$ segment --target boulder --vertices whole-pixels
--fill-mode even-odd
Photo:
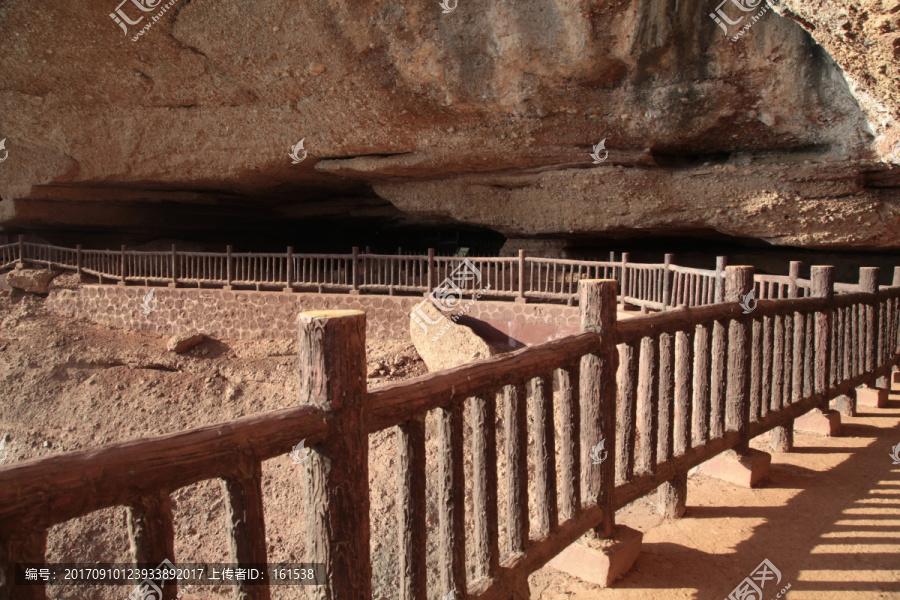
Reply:
[[[47,269],[25,269],[17,267],[6,275],[6,283],[11,287],[27,292],[41,294],[49,294],[49,284],[53,279],[62,274],[63,271]]]
[[[183,353],[205,341],[206,337],[205,335],[198,333],[181,333],[170,338],[167,344],[167,350],[179,353]]]
[[[468,327],[452,320],[449,313],[445,313],[435,307],[431,301],[426,300],[415,307],[410,315],[410,333],[415,348],[430,372],[448,369],[497,354],[500,352]]]

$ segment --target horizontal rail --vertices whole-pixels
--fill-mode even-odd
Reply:
[[[128,504],[144,496],[171,491],[204,480],[232,475],[235,469],[235,454],[241,454],[264,460],[289,453],[292,447],[305,438],[309,445],[324,440],[328,432],[327,412],[311,407],[295,407],[248,416],[232,421],[160,436],[112,444],[101,448],[24,461],[0,468],[0,522],[5,530],[16,531],[19,527],[44,528],[107,507]]]
[[[413,415],[453,404],[470,397],[491,392],[500,387],[526,381],[572,363],[586,354],[598,351],[602,345],[601,337],[598,333],[586,332],[565,338],[476,361],[456,368],[431,373],[409,380],[386,385],[369,393],[370,412],[367,426],[371,433],[405,422]]]

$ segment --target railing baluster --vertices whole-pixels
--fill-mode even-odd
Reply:
[[[831,351],[832,309],[828,309],[815,313],[815,342],[814,393],[823,395],[823,400],[819,410],[824,413],[830,411],[826,393],[829,388],[829,377],[831,362]],[[813,266],[812,271],[812,296],[826,299],[830,304],[833,298],[833,286],[834,278],[833,267],[827,266]]]
[[[156,565],[165,560],[175,562],[174,547],[174,525],[170,496],[165,493],[154,496],[143,497],[140,502],[127,507],[127,522],[132,562]],[[161,586],[164,600],[172,600],[178,595],[174,585]]]
[[[616,473],[617,481],[632,481],[635,470],[635,454],[637,407],[637,395],[638,361],[637,344],[633,342],[619,345],[619,365],[616,379],[618,383],[617,422],[617,436],[615,445],[616,455]]]
[[[33,585],[15,585],[15,565],[23,563],[42,563],[46,562],[47,530],[41,529],[36,531],[32,531],[15,537],[0,535],[0,598],[12,600],[46,600],[46,586],[40,583]]]
[[[267,562],[265,523],[263,511],[262,482],[262,470],[260,461],[247,457],[243,462],[240,476],[222,479],[223,493],[226,499],[225,506],[226,527],[231,561],[245,568]],[[234,582],[234,594],[236,600],[270,600],[269,585],[252,585],[246,582]]]
[[[499,571],[498,520],[497,489],[498,479],[497,470],[496,421],[496,394],[471,399],[471,421],[473,441],[473,502],[475,539],[474,543],[475,551],[474,572],[476,580],[480,578],[493,578]]]
[[[674,418],[675,374],[675,334],[661,334],[659,338],[658,428],[657,462],[662,463],[672,458],[674,445]]]
[[[715,321],[712,330],[711,371],[710,404],[710,439],[721,438],[725,431],[725,413],[727,346],[727,336],[725,323],[721,321]]]
[[[752,334],[750,363],[751,367],[750,379],[751,383],[750,388],[750,418],[753,423],[761,418],[762,392],[763,348],[762,350],[763,326],[762,319],[754,318],[752,321]]]
[[[537,517],[537,526],[536,537],[541,538],[555,530],[558,525],[558,514],[556,473],[553,394],[552,377],[547,375],[532,380],[532,410],[534,421],[535,475],[535,502]]]
[[[523,383],[504,387],[504,437],[506,449],[507,509],[507,553],[514,555],[524,553],[529,534],[527,446],[528,442],[526,392]]]
[[[399,454],[398,466],[399,482],[398,502],[400,579],[400,600],[427,600],[427,582],[426,555],[421,549],[426,547],[427,533],[426,476],[425,424],[424,416],[418,416],[397,427]]]
[[[693,446],[698,446],[707,442],[710,434],[711,370],[711,327],[707,324],[701,324],[695,328],[695,352],[693,368],[692,429]]]
[[[463,442],[463,405],[457,404],[451,407],[437,409],[439,454],[438,493],[439,540],[438,559],[441,586],[440,595],[445,595],[454,590],[458,597],[465,598],[466,584],[465,561],[464,483]]]
[[[557,370],[560,399],[560,465],[562,484],[560,492],[560,512],[563,520],[574,518],[581,508],[581,462],[580,439],[581,434],[579,400],[580,396],[579,388],[580,364]]]
[[[659,374],[658,351],[659,343],[655,337],[644,337],[641,341],[638,386],[637,414],[638,446],[636,453],[635,475],[640,475],[655,472],[657,447],[659,403]]]
[[[768,412],[781,410],[783,403],[784,377],[784,349],[785,345],[784,326],[784,317],[778,314],[773,320],[772,382],[768,408],[762,416],[765,416]]]

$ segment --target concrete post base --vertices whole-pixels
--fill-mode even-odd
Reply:
[[[177,284],[175,283],[171,283],[171,282],[167,284],[167,287],[173,289],[177,288]],[[225,288],[226,290],[230,290],[231,288],[230,286],[226,286]]]
[[[771,461],[771,454],[754,449],[750,449],[744,454],[739,454],[733,450],[727,451],[703,463],[699,467],[700,472],[711,477],[732,483],[741,487],[751,488],[755,487],[769,476]]]
[[[842,395],[834,398],[834,404],[835,408],[841,415],[849,417],[856,417],[857,400],[847,395]]]
[[[608,588],[614,581],[627,573],[639,557],[642,545],[642,532],[618,524],[615,528],[612,540],[602,540],[603,547],[593,541],[591,548],[581,541],[572,544],[550,561],[552,567],[591,583]]]
[[[837,411],[831,410],[824,412],[819,409],[814,409],[806,414],[795,419],[795,431],[827,436],[839,436],[841,421],[840,415]]]
[[[518,295],[515,299],[515,303],[519,303],[523,304],[527,303],[527,298],[523,297],[518,297]]]
[[[864,387],[856,389],[857,399],[857,405],[861,406],[877,408],[886,408],[888,405],[888,397],[889,391],[886,389]]]
[[[119,281],[115,284],[118,286],[126,286],[126,282],[124,281]]]
[[[289,294],[294,293],[294,289],[291,287],[285,287],[284,289],[283,287],[283,292]]]
[[[349,295],[356,296],[360,295],[360,291],[358,290],[350,290],[349,293]]]

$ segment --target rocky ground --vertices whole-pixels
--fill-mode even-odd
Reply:
[[[845,437],[829,439],[798,435],[796,453],[774,456],[771,482],[752,492],[696,475],[690,480],[687,518],[666,522],[655,512],[654,495],[620,511],[618,521],[646,532],[644,550],[633,571],[612,589],[603,590],[547,567],[531,576],[532,598],[546,600],[689,598],[723,598],[765,558],[769,558],[792,586],[789,598],[900,598],[900,529],[899,480],[887,454],[900,426],[900,402],[895,397],[890,408],[849,420]],[[5,440],[6,464],[194,427],[292,405],[298,381],[295,342],[209,340],[181,355],[166,350],[167,339],[144,333],[114,330],[85,321],[70,321],[43,310],[41,297],[0,291],[0,380],[4,394],[0,409],[0,439]],[[396,439],[391,430],[370,437],[372,544],[375,598],[397,598],[396,513]],[[175,492],[176,562],[227,562],[221,492],[218,482],[208,481]],[[303,506],[298,467],[286,455],[263,463],[269,561],[298,563],[304,560]],[[127,561],[128,547],[124,508],[96,512],[50,531],[49,562]],[[400,340],[368,340],[369,386],[420,375],[426,369],[409,342]],[[54,588],[50,598],[123,599],[130,589]],[[433,476],[428,483],[429,557],[435,557],[437,517]],[[183,600],[216,600],[232,597],[228,588],[189,589]],[[435,425],[433,415],[427,420],[429,475],[436,469]],[[273,589],[273,600],[303,598],[307,588],[283,586]],[[429,560],[429,597],[441,597],[434,560]],[[471,481],[471,456],[466,452],[466,480]],[[502,452],[500,500],[505,497]],[[55,285],[78,285],[73,279],[59,279]]]

